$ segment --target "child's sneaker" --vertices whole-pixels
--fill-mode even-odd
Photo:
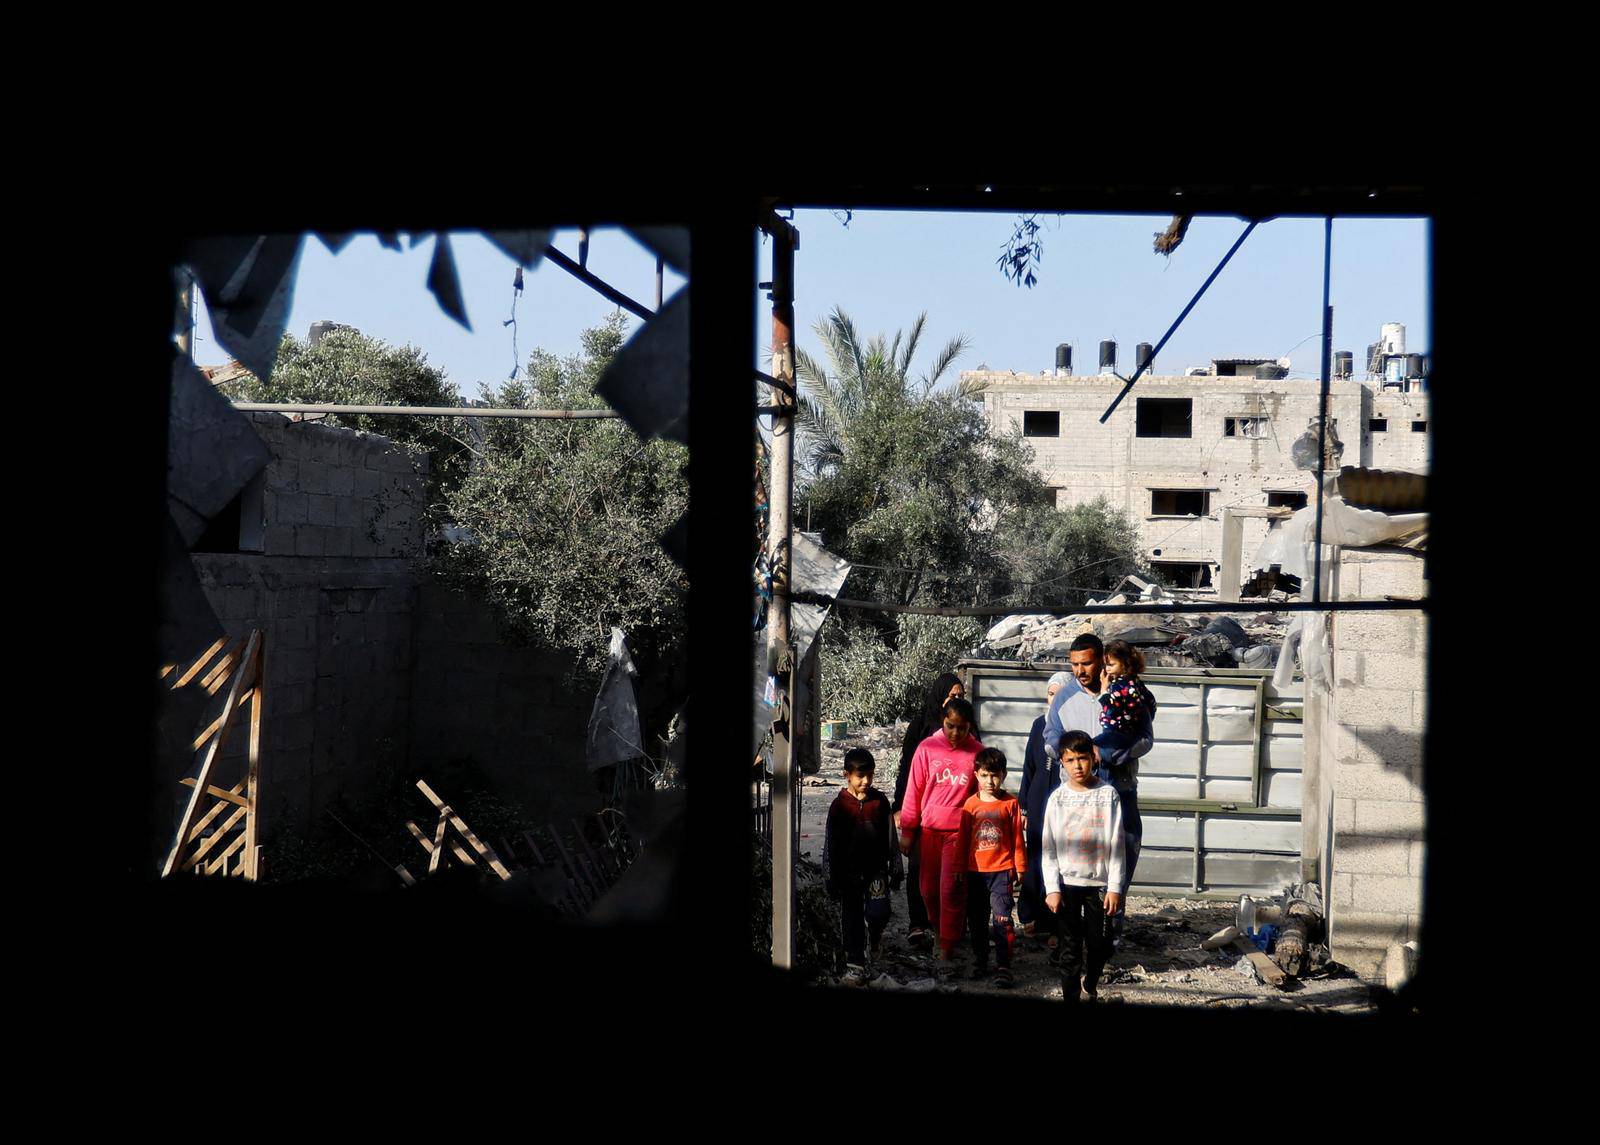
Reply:
[[[1003,989],[1011,989],[1014,985],[1014,979],[1011,970],[1007,967],[998,967],[995,971],[993,984],[998,988]]]
[[[854,964],[847,964],[845,972],[839,983],[844,986],[857,987],[864,985],[866,981],[866,973],[864,967]]]
[[[908,932],[907,939],[908,945],[915,949],[920,949],[930,945],[930,940],[927,932],[920,928],[913,928]]]

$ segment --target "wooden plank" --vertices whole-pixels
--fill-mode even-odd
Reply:
[[[572,821],[579,846],[583,851],[601,882],[602,888],[609,888],[611,872],[602,863],[600,857],[587,838],[581,820],[575,817]]]
[[[444,852],[443,847],[448,823],[446,814],[441,813],[433,839],[433,845],[430,855],[428,872],[431,876],[440,869]]]
[[[162,873],[164,877],[171,874],[177,867],[178,860],[198,810],[199,801],[209,783],[212,769],[238,708],[239,695],[242,691],[244,674],[240,673],[234,677],[224,708],[227,717],[224,724],[209,746],[196,783],[182,817]],[[258,636],[253,631],[246,645],[246,657],[253,655]]]
[[[249,810],[245,824],[246,854],[250,867],[246,876],[254,881],[256,875],[253,866],[254,857],[258,854],[261,745],[265,679],[264,656],[265,633],[261,631],[252,667],[253,687],[251,691],[252,701],[248,741],[247,794]]]
[[[200,842],[192,854],[181,860],[181,868],[197,866],[204,857],[227,836],[232,829],[242,820],[246,813],[245,808],[237,808],[217,830]]]
[[[214,733],[220,729],[226,718],[226,714],[219,714],[211,724],[195,738],[192,744],[192,750],[198,751]],[[240,701],[241,706],[249,702],[254,694],[254,690],[244,694]]]
[[[200,837],[206,827],[222,813],[230,804],[220,802],[213,805],[191,830],[188,839],[184,842],[191,842]],[[230,789],[231,794],[242,794],[243,790],[242,782]]]
[[[434,849],[434,844],[424,832],[411,821],[407,821],[406,826],[423,847],[428,854],[432,856]],[[452,852],[457,858],[469,865],[477,865],[471,855],[455,841],[447,839]]]
[[[229,637],[225,635],[216,640],[172,685],[173,691],[186,686],[211,660],[219,651],[229,643]]]
[[[426,797],[448,817],[451,824],[502,880],[508,880],[512,877],[509,871],[494,852],[475,835],[458,813],[447,807],[425,782],[419,779],[416,784]]]
[[[249,803],[245,796],[234,791],[225,790],[214,785],[207,785],[207,793],[234,805],[249,808]],[[186,777],[180,780],[180,784],[191,787],[195,786],[197,781],[191,777]],[[237,790],[239,785],[235,785]]]
[[[558,851],[562,857],[565,866],[587,899],[585,906],[592,905],[598,897],[592,886],[587,885],[580,867],[560,836],[559,831],[552,826],[548,829]]]
[[[395,870],[401,879],[404,885],[409,887],[416,885],[417,880],[415,878],[403,864],[397,864]]]
[[[216,873],[220,870],[225,872],[227,860],[242,850],[246,842],[245,836],[240,833],[234,840],[221,854],[206,867],[206,874]]]
[[[239,657],[241,646],[246,642],[242,640],[231,646],[223,655],[200,679],[201,686],[209,689],[215,681],[225,677]]]
[[[1281,989],[1285,987],[1288,977],[1280,967],[1245,938],[1241,936],[1233,940],[1233,947],[1248,958],[1260,978],[1269,985]]]

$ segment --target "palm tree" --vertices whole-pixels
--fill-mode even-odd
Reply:
[[[837,306],[830,315],[815,322],[814,331],[823,342],[832,374],[802,349],[796,353],[796,375],[804,390],[798,400],[798,427],[806,441],[805,465],[816,475],[840,463],[849,452],[862,417],[881,403],[912,404],[927,398],[947,370],[971,344],[965,336],[956,336],[935,357],[930,370],[913,380],[908,373],[925,324],[926,313],[918,315],[906,336],[897,331],[891,344],[878,334],[863,345],[850,318]],[[959,382],[955,391],[962,398],[973,398],[984,389],[981,383]]]

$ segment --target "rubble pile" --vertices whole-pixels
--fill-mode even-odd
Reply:
[[[1148,666],[1271,669],[1276,662],[1291,618],[1270,608],[1288,595],[1276,592],[1256,601],[1246,600],[1243,604],[1259,604],[1264,611],[1243,617],[1230,613],[1175,613],[1171,615],[1123,615],[1075,614],[1059,618],[1034,614],[1007,617],[988,631],[982,651],[989,656],[1026,662],[1066,659],[1072,641],[1081,633],[1092,632],[1104,641],[1120,639],[1141,648]],[[1126,596],[1119,594],[1091,604],[1128,604]]]

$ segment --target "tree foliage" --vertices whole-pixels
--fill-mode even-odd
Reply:
[[[471,470],[445,498],[446,517],[456,526],[436,548],[432,565],[438,575],[491,601],[504,622],[529,641],[570,650],[587,676],[603,668],[610,627],[626,631],[642,672],[679,652],[683,643],[687,577],[659,545],[659,539],[688,509],[687,450],[673,442],[640,439],[622,420],[504,420],[488,421],[479,432]],[[619,312],[600,327],[583,333],[581,354],[563,358],[535,350],[523,379],[480,387],[482,399],[493,406],[572,409],[604,406],[592,389],[625,338],[625,320]]]
[[[951,605],[1002,602],[1023,610],[1030,605],[1079,602],[1130,572],[1144,571],[1136,528],[1129,518],[1103,500],[1058,510],[1053,491],[1032,468],[1032,451],[1019,432],[991,433],[973,386],[939,386],[939,381],[967,346],[962,337],[947,342],[927,371],[913,378],[912,363],[925,323],[920,315],[906,336],[861,340],[848,316],[837,309],[815,327],[828,365],[803,352],[796,356],[802,391],[798,423],[803,449],[798,518],[822,533],[825,545],[853,563],[848,595],[900,604]],[[858,718],[892,711],[976,640],[977,623],[922,624],[935,618],[905,616],[896,624],[875,613],[832,626],[828,653],[835,674],[829,714],[859,708]]]

